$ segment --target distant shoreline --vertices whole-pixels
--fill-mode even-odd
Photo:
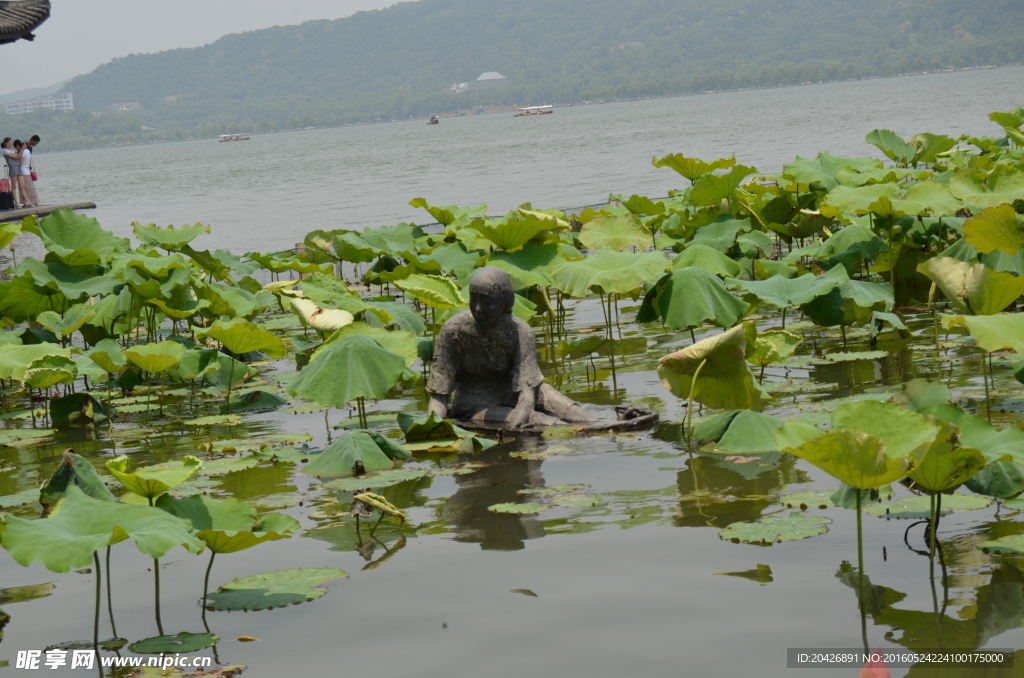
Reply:
[[[886,75],[865,76],[835,80],[772,85],[658,95],[645,97],[563,103],[551,103],[556,108],[562,108],[688,97],[790,88],[874,80],[880,80],[1010,68],[1021,68],[1024,62],[1004,65],[985,65]],[[478,106],[465,109],[458,109],[406,118],[314,126],[303,128],[290,128],[260,132],[246,132],[251,136],[258,136],[357,126],[411,122],[425,122],[433,115],[443,120],[478,115],[487,115],[513,112],[525,105],[504,105],[500,106]],[[218,139],[216,135],[183,138],[171,140],[133,142],[68,150],[58,150],[46,151],[40,148],[41,154],[86,152],[101,149],[109,149]]]

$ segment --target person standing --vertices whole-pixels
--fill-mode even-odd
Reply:
[[[24,201],[24,192],[21,173],[20,157],[21,141],[13,142],[10,137],[6,137],[0,146],[9,171],[12,197],[14,199],[16,207],[21,207]]]
[[[32,138],[35,142],[31,140],[25,143],[21,153],[21,173],[22,185],[27,201],[23,200],[23,207],[35,207],[39,205],[39,200],[34,185],[34,181],[31,175],[34,173],[32,162],[32,147],[39,142],[39,137],[36,135]]]

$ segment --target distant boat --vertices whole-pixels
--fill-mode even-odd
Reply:
[[[514,117],[549,114],[553,113],[553,105],[546,105],[544,106],[537,106],[520,108],[516,109],[520,112],[514,114]]]
[[[431,116],[426,124],[430,125],[434,125],[439,124],[439,118],[436,116]]]
[[[249,136],[242,134],[224,134],[219,136],[219,142],[240,141],[249,140]]]

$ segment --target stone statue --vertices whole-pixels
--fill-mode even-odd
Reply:
[[[578,404],[546,383],[538,367],[534,333],[528,324],[512,315],[514,292],[509,274],[497,267],[484,267],[477,271],[470,284],[470,310],[459,313],[445,322],[437,337],[432,370],[426,389],[431,395],[428,411],[451,419],[501,425],[514,428],[564,425],[568,423],[590,423],[594,421]]]

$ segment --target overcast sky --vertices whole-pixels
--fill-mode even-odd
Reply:
[[[37,30],[35,42],[20,41],[0,47],[0,62],[3,66],[3,76],[0,80],[0,94],[32,88],[49,86],[91,70],[115,57],[136,53],[156,52],[181,47],[195,47],[211,42],[224,35],[279,25],[295,24],[314,19],[336,19],[364,10],[378,9],[395,4],[393,0],[303,0],[290,2],[277,0],[52,0],[51,17]]]

